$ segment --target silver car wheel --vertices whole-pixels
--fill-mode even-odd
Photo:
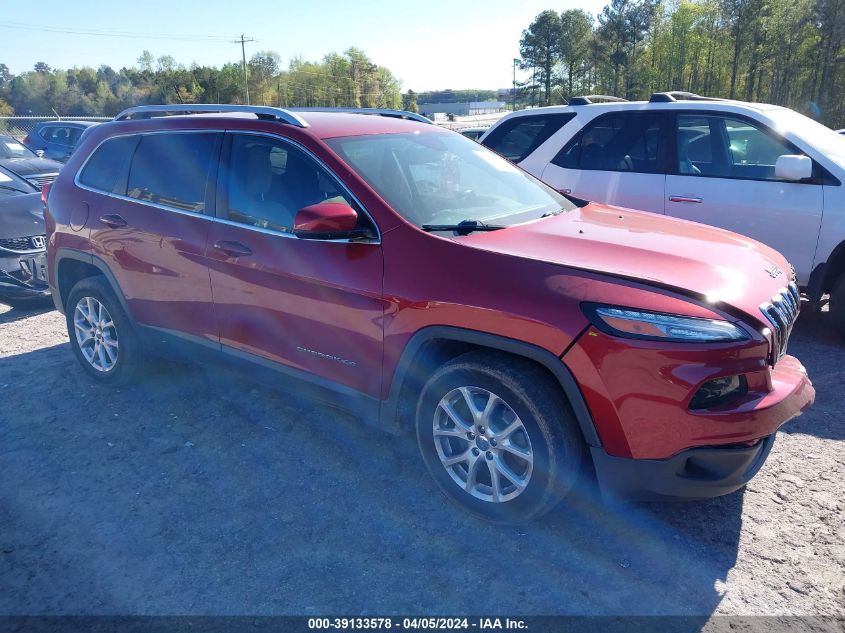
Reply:
[[[104,373],[113,368],[118,358],[118,341],[117,332],[113,321],[106,307],[94,297],[82,297],[75,307],[73,320],[76,341],[83,356],[93,368]]]
[[[442,464],[455,484],[476,498],[493,503],[507,502],[519,496],[527,487],[533,471],[533,452],[528,432],[516,412],[499,396],[483,388],[466,386],[451,390],[441,399],[435,411],[433,422],[433,432],[436,449]]]

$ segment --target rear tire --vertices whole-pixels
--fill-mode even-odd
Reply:
[[[845,273],[843,271],[835,281],[829,295],[828,309],[833,322],[834,326],[843,337],[845,337]]]
[[[138,337],[130,320],[107,282],[101,277],[91,277],[79,281],[70,291],[65,308],[66,321],[72,349],[83,368],[92,378],[104,383],[125,384],[136,378],[143,363]]]
[[[417,440],[426,467],[446,496],[474,515],[499,523],[526,522],[545,514],[561,501],[577,483],[585,452],[580,430],[560,387],[543,369],[530,361],[495,352],[475,351],[459,356],[438,369],[426,383],[419,398],[416,415]]]

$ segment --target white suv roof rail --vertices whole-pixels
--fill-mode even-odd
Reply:
[[[650,103],[665,103],[679,101],[725,101],[727,100],[715,97],[702,96],[694,93],[682,91],[669,91],[667,92],[656,92],[652,94],[649,100]]]
[[[150,105],[130,107],[119,113],[113,120],[117,121],[152,118],[157,112],[159,116],[166,116],[208,113],[249,113],[254,114],[261,119],[275,120],[301,128],[309,127],[308,123],[295,113],[285,109],[266,106],[236,105],[226,104],[168,104],[166,105]]]
[[[374,115],[412,120],[423,123],[434,124],[432,120],[420,114],[401,110],[378,108],[327,107],[296,107],[288,109],[292,112],[333,112],[363,114]]]
[[[581,96],[576,96],[569,99],[567,105],[572,106],[576,106],[587,105],[598,102],[626,102],[626,99],[618,97],[606,95],[585,95]]]

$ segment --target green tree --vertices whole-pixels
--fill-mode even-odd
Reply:
[[[577,85],[579,87],[585,72],[585,68],[590,52],[590,44],[593,34],[593,19],[591,15],[579,9],[575,9],[562,12],[560,17],[561,31],[560,56],[565,69],[566,93],[567,98],[573,96]]]
[[[542,100],[545,105],[551,104],[552,87],[555,67],[561,60],[561,45],[562,27],[560,15],[553,11],[547,10],[540,13],[522,34],[520,42],[521,67],[526,68],[534,68],[539,80],[544,85],[544,92]]]

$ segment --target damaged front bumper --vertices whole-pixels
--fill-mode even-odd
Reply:
[[[50,294],[47,278],[46,259],[44,251],[16,253],[0,250],[0,299],[19,300],[47,298]]]

